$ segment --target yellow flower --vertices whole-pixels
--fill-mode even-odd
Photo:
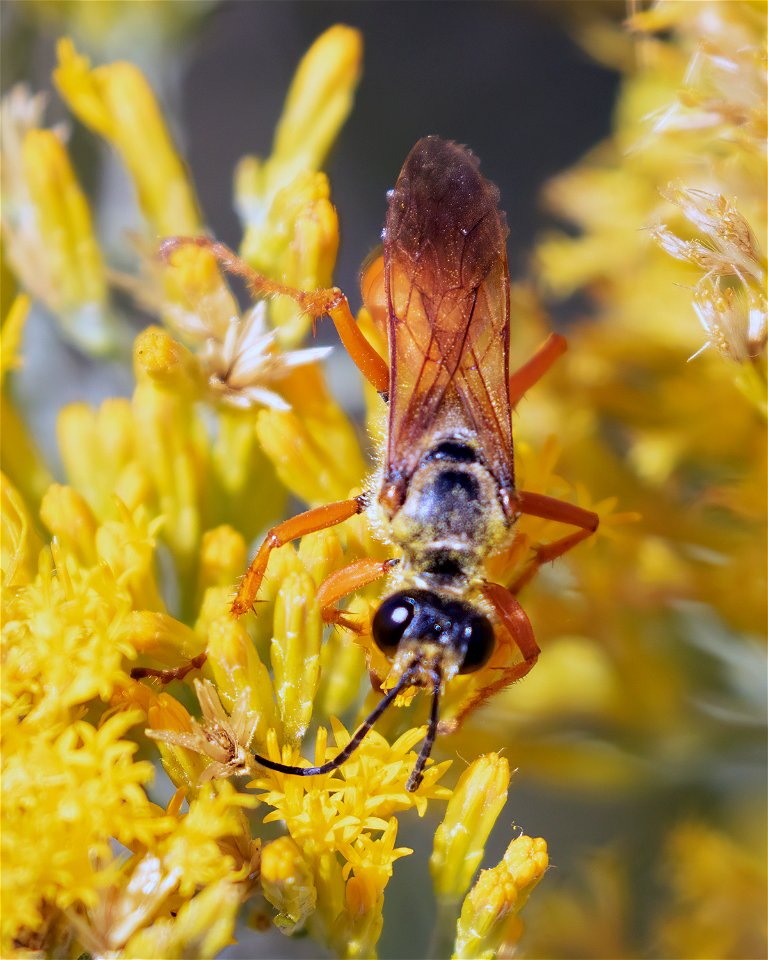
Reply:
[[[683,958],[699,957],[708,955],[731,958],[758,956],[765,952],[768,939],[764,921],[765,913],[766,873],[764,860],[751,849],[745,849],[721,831],[701,823],[689,822],[677,826],[667,840],[663,876],[670,888],[671,898],[663,912],[660,928],[660,946],[667,955]]]
[[[548,863],[546,843],[540,838],[521,836],[511,842],[498,866],[483,871],[464,901],[456,931],[456,944],[455,957],[493,957],[500,953],[508,953],[519,939],[522,926],[518,915],[533,889],[546,872]]]
[[[18,721],[22,728],[6,745],[4,763],[3,847],[4,879],[3,941],[8,944],[20,926],[36,929],[41,921],[41,907],[47,901],[63,909],[79,902],[92,907],[98,903],[98,889],[102,884],[97,863],[109,859],[111,838],[127,846],[136,841],[150,846],[157,835],[167,830],[168,823],[149,802],[142,787],[153,776],[150,763],[131,759],[138,746],[122,737],[141,716],[133,711],[107,719],[98,729],[84,721],[46,731],[37,730],[29,717]],[[35,833],[34,843],[29,836],[29,823],[46,825]],[[24,749],[17,749],[16,737],[24,738]]]
[[[68,709],[96,698],[108,700],[116,686],[125,683],[124,658],[133,656],[133,646],[121,634],[121,626],[130,609],[130,594],[116,581],[112,572],[104,564],[84,569],[54,546],[52,552],[43,551],[40,556],[40,570],[35,580],[24,586],[8,601],[3,631],[4,685],[6,696],[25,699],[29,723],[49,724],[66,718]]]
[[[125,947],[123,956],[137,960],[148,957],[162,957],[171,960],[193,957],[213,957],[231,943],[240,902],[240,892],[236,884],[225,878],[211,884],[182,905],[175,916],[160,920],[134,935]]]
[[[1,385],[0,396],[0,417],[3,427],[3,442],[0,451],[0,460],[3,471],[22,493],[34,504],[38,501],[51,482],[52,478],[11,398],[8,386],[14,370],[23,364],[19,352],[22,335],[30,308],[29,296],[21,294],[14,297],[7,315],[3,317],[0,368]]]
[[[383,917],[384,889],[392,875],[394,861],[413,852],[411,848],[394,848],[397,831],[397,820],[391,817],[379,838],[362,835],[352,844],[345,844],[341,850],[347,859],[342,876],[347,878],[345,890],[346,909],[339,919],[339,928],[335,935],[340,955],[347,957],[376,958],[375,948],[383,927]]]
[[[548,864],[547,848],[544,840],[521,836],[512,841],[498,866],[483,872],[465,899],[458,923],[454,957],[459,958],[491,958],[500,953],[508,955],[519,938],[522,928],[518,915],[531,892],[546,871]]]
[[[142,277],[108,274],[163,326],[150,326],[137,335],[133,352],[136,387],[131,399],[108,399],[97,410],[77,403],[62,410],[57,427],[67,485],[16,482],[24,467],[21,442],[4,455],[13,483],[3,484],[3,611],[4,882],[3,951],[76,952],[108,956],[196,956],[217,954],[229,944],[241,905],[260,893],[277,908],[276,925],[286,933],[303,929],[342,956],[373,957],[382,929],[385,891],[399,859],[413,851],[397,844],[400,814],[451,796],[441,782],[449,763],[430,763],[416,792],[405,789],[426,731],[393,709],[382,731],[370,731],[358,749],[332,774],[304,778],[259,768],[252,752],[304,766],[300,746],[312,723],[317,764],[344,750],[353,735],[328,712],[354,708],[366,679],[370,613],[377,585],[352,598],[346,620],[361,631],[359,644],[334,627],[329,641],[316,593],[325,578],[351,560],[388,556],[362,516],[274,552],[254,618],[235,621],[229,613],[233,583],[245,565],[248,543],[278,519],[289,493],[315,505],[359,492],[366,468],[355,427],[334,400],[318,363],[327,348],[296,349],[311,320],[288,299],[256,303],[243,313],[209,249],[168,239],[160,256],[143,249]],[[360,69],[361,41],[358,31],[336,26],[319,38],[299,68],[268,160],[246,159],[238,172],[237,203],[245,225],[243,253],[266,273],[309,290],[330,283],[340,235],[327,179],[318,169],[350,108]],[[108,317],[105,263],[62,139],[39,128],[41,103],[26,98],[13,115],[2,191],[36,210],[38,275],[32,257],[24,265],[48,305]],[[75,115],[113,145],[132,178],[150,233],[195,235],[202,229],[193,190],[148,83],[131,63],[94,67],[65,39],[59,43],[58,88]],[[451,814],[454,835],[445,841],[445,885],[457,899],[473,873],[508,777],[506,761],[482,761],[462,781]],[[178,788],[164,811],[149,799],[153,767],[135,754],[156,743],[160,773]],[[4,325],[4,372],[15,366],[27,302],[21,298]],[[277,837],[262,851],[260,830],[245,814],[260,803]],[[461,851],[455,820],[479,805],[478,826]],[[10,207],[19,250],[27,239],[18,208]],[[194,718],[185,705],[193,685],[202,714]],[[256,794],[237,792],[233,782],[246,773]],[[40,548],[37,526],[51,534],[50,546]],[[363,716],[381,694],[370,691]]]
[[[2,523],[2,538],[0,542],[3,600],[15,589],[30,582],[33,577],[35,562],[40,546],[32,525],[32,521],[22,497],[5,475],[0,474],[0,495],[2,499],[2,510],[0,516]]]
[[[238,793],[227,780],[205,785],[190,802],[188,813],[177,817],[177,828],[154,847],[166,870],[177,871],[179,878],[179,892],[184,896],[190,896],[197,886],[206,886],[225,879],[241,879],[233,875],[244,865],[236,862],[231,852],[222,852],[221,844],[240,836],[248,836],[248,825],[241,811],[256,806],[255,798]]]
[[[128,939],[139,929],[152,920],[166,899],[177,887],[179,880],[178,870],[166,872],[158,856],[148,853],[140,858],[134,858],[119,866],[112,864],[111,876],[102,871],[109,883],[98,890],[98,899],[95,905],[77,905],[67,909],[66,915],[73,928],[80,943],[87,951],[95,955],[105,955],[123,949]]]
[[[241,255],[261,272],[290,285],[309,290],[329,286],[338,247],[338,219],[329,198],[328,178],[318,171],[349,112],[360,74],[363,42],[358,31],[338,24],[321,35],[303,58],[291,85],[269,159],[262,161],[252,155],[242,159],[236,173],[235,189],[236,203],[244,229]],[[270,308],[273,322],[283,346],[292,346],[306,333],[311,319],[287,298],[282,298]]]

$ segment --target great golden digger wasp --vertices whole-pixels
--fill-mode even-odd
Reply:
[[[378,536],[401,549],[400,562],[360,559],[327,577],[317,592],[327,622],[341,622],[336,604],[346,595],[388,575],[389,588],[372,620],[373,639],[391,661],[390,688],[338,756],[320,766],[298,767],[255,756],[258,764],[301,777],[330,772],[346,760],[398,694],[413,686],[430,689],[432,700],[428,731],[406,788],[417,790],[438,730],[440,691],[455,675],[480,669],[489,659],[499,634],[505,631],[523,657],[502,667],[465,707],[462,716],[503,687],[526,675],[540,653],[529,620],[515,595],[542,564],[552,561],[592,534],[599,524],[596,513],[515,486],[511,413],[514,406],[565,349],[565,339],[553,333],[526,364],[509,376],[509,277],[506,253],[507,228],[496,187],[481,176],[477,159],[464,147],[429,135],[414,146],[388,199],[382,254],[363,271],[362,288],[366,308],[387,325],[389,363],[379,355],[358,326],[343,293],[336,288],[305,293],[259,275],[223,245],[206,238],[170,238],[162,244],[163,255],[188,242],[208,248],[227,270],[244,278],[254,296],[287,295],[315,318],[328,313],[356,366],[389,405],[388,428],[381,461],[364,495],[306,511],[271,528],[239,586],[231,611],[238,617],[254,606],[272,551],[298,538],[332,526],[365,511]],[[518,580],[508,588],[485,578],[485,560],[511,543],[521,513],[574,525],[576,531],[537,549]]]

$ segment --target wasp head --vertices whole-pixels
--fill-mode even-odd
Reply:
[[[468,673],[478,669],[486,663],[492,653],[494,644],[494,631],[488,618],[465,602],[423,589],[403,589],[384,599],[373,619],[372,628],[374,641],[391,660],[402,655],[404,661],[439,660],[441,677],[447,680],[454,673]]]

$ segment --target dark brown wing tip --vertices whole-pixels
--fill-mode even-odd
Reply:
[[[506,219],[499,207],[499,189],[481,174],[479,160],[469,149],[455,142],[432,135],[419,140],[406,158],[395,187],[390,195],[385,230],[385,244],[390,256],[403,258],[411,264],[409,271],[422,291],[455,288],[458,284],[470,290],[478,286],[494,261],[505,256]]]
[[[436,160],[450,161],[458,159],[464,163],[470,162],[475,169],[479,169],[480,161],[474,152],[467,146],[452,140],[448,140],[432,133],[418,140],[409,153],[403,166],[407,166],[412,158],[432,158]]]

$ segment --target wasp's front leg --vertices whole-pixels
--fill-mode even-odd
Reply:
[[[501,667],[496,677],[475,692],[461,707],[457,715],[450,720],[442,722],[439,727],[439,733],[450,733],[458,729],[467,717],[496,693],[525,676],[537,662],[540,652],[528,617],[512,592],[499,584],[491,582],[484,582],[481,593],[493,607],[501,627],[522,655],[523,659],[509,666]]]
[[[201,669],[207,659],[207,653],[204,652],[187,661],[183,666],[175,668],[160,669],[144,667],[140,667],[132,668],[130,672],[131,678],[137,680],[147,678],[157,679],[161,684],[167,684],[175,680],[182,680],[191,671],[197,669]]]
[[[324,622],[336,624],[357,633],[361,632],[362,627],[357,623],[349,619],[336,605],[343,597],[373,583],[388,573],[399,560],[393,559],[382,561],[371,558],[364,558],[355,561],[329,575],[320,585],[316,594],[316,599],[321,607],[321,612]]]

